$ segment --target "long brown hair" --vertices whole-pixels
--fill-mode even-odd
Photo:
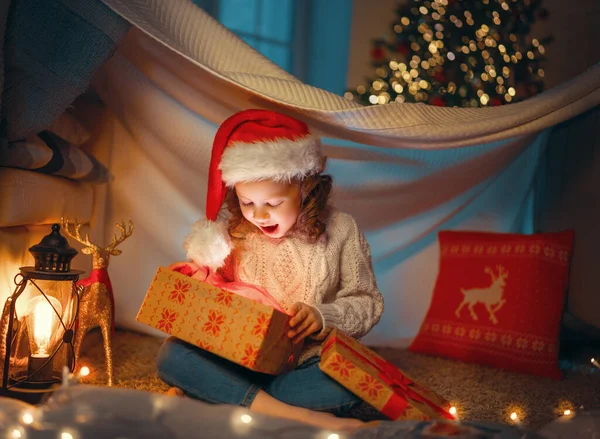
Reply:
[[[326,174],[311,174],[300,180],[295,181],[299,186],[301,201],[301,208],[295,225],[290,232],[297,236],[302,236],[306,238],[311,242],[317,241],[324,233],[326,228],[327,214],[327,208],[333,181],[331,176]],[[228,221],[228,226],[229,234],[234,238],[242,238],[249,232],[256,228],[245,219],[242,213],[239,200],[234,189],[228,189],[225,201],[225,203],[230,214]]]

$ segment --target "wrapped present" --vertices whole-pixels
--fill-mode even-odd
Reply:
[[[338,330],[334,329],[323,343],[319,367],[325,373],[388,417],[393,420],[403,420],[407,419],[418,420],[443,419],[455,420],[454,416],[449,412],[450,404],[439,396],[410,379],[396,367],[351,337]]]
[[[295,366],[301,344],[294,345],[287,335],[289,316],[273,308],[163,267],[159,267],[137,315],[136,320],[257,372],[275,375],[291,369]]]

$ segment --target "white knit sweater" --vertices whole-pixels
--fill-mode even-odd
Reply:
[[[299,362],[320,353],[319,341],[324,339],[332,328],[337,328],[357,339],[367,334],[379,320],[383,311],[383,298],[377,287],[372,265],[369,245],[350,215],[332,209],[326,226],[326,233],[317,243],[309,243],[299,237],[292,236],[279,239],[272,239],[261,233],[249,233],[245,239],[238,240],[227,268],[222,271],[223,276],[230,280],[241,281],[262,286],[287,310],[294,302],[302,302],[315,307],[321,314],[323,321],[323,330],[307,341]]]

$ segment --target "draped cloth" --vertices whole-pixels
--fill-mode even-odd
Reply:
[[[117,303],[117,323],[151,332],[135,322],[135,315],[157,266],[185,258],[181,243],[192,222],[203,216],[211,144],[217,125],[233,113],[246,108],[269,108],[304,120],[322,137],[330,174],[334,177],[334,201],[338,208],[353,215],[370,243],[377,280],[386,302],[383,318],[365,341],[375,345],[405,345],[417,332],[428,306],[437,272],[437,231],[448,228],[532,233],[536,190],[534,175],[553,126],[597,106],[600,101],[600,64],[563,84],[522,102],[491,108],[447,108],[416,104],[394,104],[364,107],[321,89],[304,84],[262,56],[188,0],[103,0],[108,7],[133,25],[113,57],[100,68],[92,82],[108,108],[113,131],[110,168],[115,178],[108,191],[108,223],[127,217],[135,221],[138,246],[131,245],[110,265]],[[133,263],[140,275],[131,276]]]

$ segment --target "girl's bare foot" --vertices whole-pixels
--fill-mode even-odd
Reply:
[[[183,391],[180,389],[176,387],[171,387],[166,393],[167,396],[181,396],[179,397],[185,396]]]
[[[365,423],[356,419],[340,418],[328,413],[313,411],[308,409],[290,405],[282,402],[274,398],[265,392],[261,390],[257,394],[253,402],[250,407],[251,410],[265,414],[277,417],[294,420],[312,425],[320,428],[341,431],[353,430],[357,428],[364,427]]]

